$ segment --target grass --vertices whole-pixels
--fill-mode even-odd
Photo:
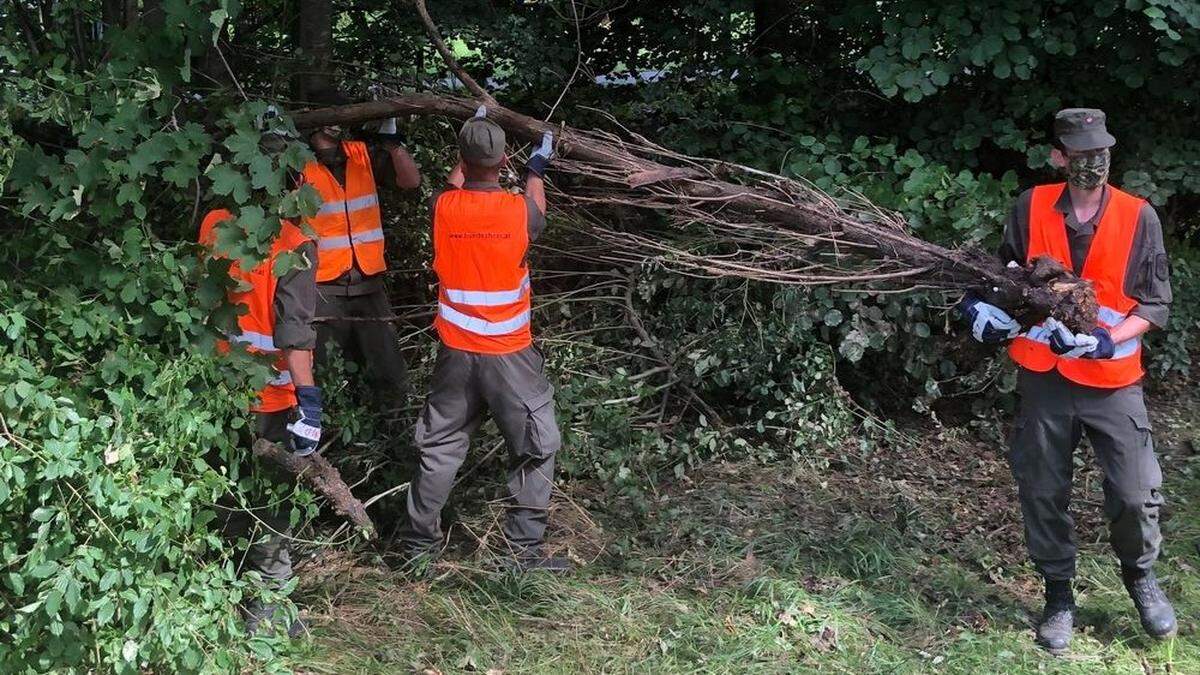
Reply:
[[[862,460],[842,475],[798,466],[719,464],[664,490],[651,513],[637,519],[606,509],[584,484],[564,488],[584,506],[558,500],[552,539],[566,552],[590,562],[566,577],[516,576],[487,571],[478,554],[452,555],[432,580],[415,583],[401,579],[383,562],[331,551],[304,570],[303,603],[307,605],[315,636],[295,660],[296,669],[312,673],[826,673],[1200,673],[1200,644],[1193,619],[1200,608],[1200,487],[1194,479],[1200,458],[1191,456],[1187,440],[1195,436],[1190,408],[1183,404],[1155,412],[1171,511],[1163,526],[1167,547],[1157,569],[1180,617],[1181,637],[1161,644],[1144,637],[1121,583],[1098,514],[1080,519],[1081,554],[1077,584],[1081,623],[1070,655],[1054,658],[1033,645],[1029,616],[1040,609],[1040,588],[1019,547],[1019,517],[1002,461],[971,459],[972,475],[958,473],[935,455],[931,470],[943,478],[922,479],[903,465],[913,452],[939,452],[914,446],[883,451],[883,463]],[[1095,476],[1082,482],[1079,513],[1097,509]],[[488,519],[483,508],[460,517],[470,523]],[[939,443],[948,452],[963,452],[965,444]]]

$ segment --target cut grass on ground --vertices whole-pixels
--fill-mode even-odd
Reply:
[[[578,506],[559,499],[555,516],[572,526],[557,539],[567,552],[591,562],[567,577],[516,576],[489,571],[478,555],[454,557],[439,566],[433,579],[413,584],[380,564],[330,552],[304,569],[302,603],[307,604],[314,637],[294,666],[310,673],[486,672],[527,673],[924,673],[1200,673],[1200,646],[1193,619],[1200,608],[1200,490],[1193,476],[1200,463],[1189,451],[1195,434],[1190,407],[1156,405],[1157,432],[1172,509],[1164,527],[1167,548],[1157,570],[1181,617],[1181,637],[1157,644],[1144,637],[1118,576],[1097,514],[1081,517],[1078,593],[1081,626],[1069,657],[1052,657],[1033,646],[1029,615],[1040,609],[1040,588],[1019,547],[1019,522],[1004,464],[994,449],[960,440],[924,450],[912,444],[880,450],[887,463],[856,457],[842,473],[809,468],[719,464],[664,491],[651,514],[635,522],[592,505],[586,511],[601,524],[581,535]],[[1095,476],[1084,471],[1077,495],[1077,511],[1097,510]],[[976,452],[969,475],[936,453]],[[585,506],[586,485],[565,488]],[[923,451],[929,465],[902,466]]]

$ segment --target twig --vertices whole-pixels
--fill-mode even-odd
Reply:
[[[366,512],[365,505],[355,498],[337,470],[321,454],[314,454],[304,457],[300,457],[286,450],[279,445],[265,439],[259,439],[254,444],[252,452],[255,456],[272,461],[287,471],[304,480],[318,492],[327,498],[334,507],[336,512],[346,517],[356,525],[366,530],[369,536],[374,537],[377,530]]]
[[[428,35],[447,66],[471,93],[491,106],[499,105],[495,99],[488,93],[461,67],[441,36],[427,9],[425,0],[411,0],[415,7]]]
[[[225,57],[218,44],[214,44],[213,47],[216,51],[223,65],[231,80],[244,100],[249,100],[249,99]]]
[[[554,114],[558,107],[573,84],[581,68],[583,55],[582,51],[580,21],[575,0],[571,0],[571,6],[575,31],[575,38],[577,50],[575,65],[571,74],[555,102],[550,109],[543,121],[548,122]]]
[[[676,371],[675,364],[657,347],[657,342],[646,329],[634,307],[632,297],[637,278],[636,271],[630,274],[625,296],[625,304],[630,323],[641,339],[644,345],[654,354],[656,358],[670,369],[672,378],[680,385],[689,396],[714,423],[717,428],[723,428],[725,424],[721,416],[688,385],[681,378]]]

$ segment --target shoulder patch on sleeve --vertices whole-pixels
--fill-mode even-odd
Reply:
[[[1169,256],[1165,253],[1161,253],[1156,256],[1154,266],[1154,273],[1157,279],[1161,281],[1165,281],[1169,278],[1170,264]]]

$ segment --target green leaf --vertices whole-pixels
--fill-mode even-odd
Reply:
[[[253,189],[264,190],[273,194],[282,191],[282,175],[276,171],[270,156],[259,154],[250,160],[249,166]]]
[[[172,184],[177,188],[182,189],[188,187],[195,179],[199,175],[199,171],[196,165],[192,163],[173,163],[164,169],[161,174],[162,178]]]
[[[212,165],[206,174],[212,182],[213,192],[219,195],[230,196],[239,204],[245,204],[249,199],[249,182],[244,175],[226,163]]]
[[[44,607],[47,615],[52,616],[57,615],[61,606],[63,595],[62,591],[55,588],[48,593],[45,599]]]

